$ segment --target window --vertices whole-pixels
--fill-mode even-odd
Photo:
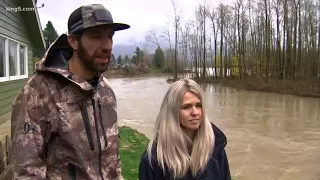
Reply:
[[[20,60],[20,74],[21,76],[26,75],[28,74],[26,74],[27,62],[26,64],[27,60],[27,57],[26,46],[20,44],[20,49],[19,47],[20,53],[19,52]]]
[[[6,77],[6,70],[5,55],[5,39],[1,37],[0,38],[0,78]]]
[[[7,40],[9,41],[9,69],[10,67],[9,72],[10,76],[16,77],[18,75],[17,62],[17,44],[19,44],[11,40]]]
[[[21,43],[6,37],[2,36],[0,36],[0,82],[2,82],[26,78],[28,77],[28,63],[27,50],[27,46]]]

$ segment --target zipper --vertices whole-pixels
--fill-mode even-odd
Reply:
[[[101,161],[102,155],[102,151],[100,139],[99,130],[99,123],[98,125],[96,110],[94,97],[93,97],[95,93],[94,93],[92,97],[92,102],[94,117],[94,119],[96,127],[97,138],[99,150],[99,169],[102,180],[104,180],[103,174],[102,172]]]
[[[83,118],[82,117],[85,128],[89,144],[91,151],[94,151],[95,150],[93,137],[90,124],[89,118],[86,106],[85,107],[85,102],[79,104],[81,113]]]
[[[68,166],[69,178],[69,180],[76,180],[76,170],[74,165],[70,163]]]
[[[98,101],[99,115],[100,124],[102,129],[104,139],[106,148],[108,144],[107,139],[106,130],[105,132],[104,124],[102,118],[102,113],[100,112],[102,112],[101,108],[101,104],[99,100]]]

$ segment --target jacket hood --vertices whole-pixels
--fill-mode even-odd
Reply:
[[[44,72],[58,74],[79,86],[84,90],[93,90],[94,88],[92,85],[82,78],[74,74],[69,71],[68,62],[71,58],[73,53],[73,50],[69,44],[67,40],[67,34],[63,34],[57,38],[49,47],[46,51],[46,52],[40,61],[35,64],[35,70],[38,72]],[[101,81],[103,77],[101,76],[102,72],[99,76],[100,77],[99,81]]]

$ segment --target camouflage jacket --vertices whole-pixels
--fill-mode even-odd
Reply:
[[[12,179],[51,179],[60,180],[71,179],[78,180],[82,179],[91,180],[97,180],[122,179],[121,173],[119,149],[119,139],[117,119],[116,102],[115,95],[104,76],[100,75],[96,89],[95,87],[86,81],[68,71],[68,66],[67,61],[71,56],[67,54],[68,49],[59,48],[59,43],[55,42],[47,51],[44,57],[36,66],[36,72],[28,81],[22,91],[17,97],[13,105],[12,118],[12,128],[15,132],[12,141],[10,156],[10,175]],[[62,34],[57,41],[66,41],[66,36]]]

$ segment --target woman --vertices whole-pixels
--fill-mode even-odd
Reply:
[[[203,93],[199,85],[194,81],[190,79],[181,79],[171,85],[164,98],[155,124],[153,137],[150,141],[148,148],[142,156],[139,168],[139,180],[171,180],[176,179],[187,180],[191,179],[212,180],[231,180],[228,161],[225,148],[227,142],[225,134],[208,120],[205,113],[205,108],[203,102]]]

